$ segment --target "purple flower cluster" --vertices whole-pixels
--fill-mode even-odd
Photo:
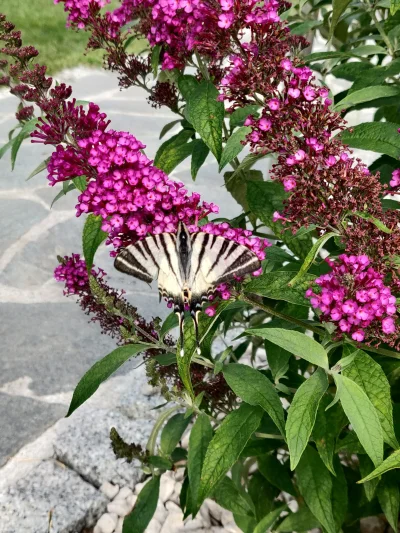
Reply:
[[[64,1],[65,5],[65,9],[68,13],[68,24],[72,25],[76,24],[79,29],[84,29],[85,25],[83,21],[89,19],[90,13],[91,8],[101,9],[106,5],[110,3],[111,0],[54,0],[54,5]]]
[[[357,256],[341,254],[336,262],[326,258],[333,271],[320,277],[314,281],[322,289],[318,295],[311,288],[307,290],[306,296],[310,298],[311,305],[322,312],[322,320],[332,322],[336,324],[340,332],[348,334],[353,340],[361,342],[367,337],[375,336],[375,340],[381,339],[387,342],[398,329],[395,316],[397,312],[396,299],[391,293],[390,288],[384,285],[383,276],[371,267],[369,258],[364,255]]]
[[[57,281],[65,284],[64,295],[77,295],[81,296],[89,291],[89,276],[85,261],[81,258],[79,254],[72,254],[70,257],[66,256],[61,259],[61,263],[55,268],[54,277]],[[93,268],[90,273],[96,278],[100,279],[106,274],[100,269],[96,270]]]

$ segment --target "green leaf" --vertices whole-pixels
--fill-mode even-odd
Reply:
[[[390,14],[393,16],[400,8],[400,1],[398,0],[390,0]]]
[[[87,218],[83,229],[82,240],[83,252],[88,272],[92,269],[94,257],[98,248],[107,237],[107,233],[101,230],[103,220],[101,216],[96,216],[93,214],[89,214]]]
[[[377,496],[381,507],[389,523],[395,532],[398,530],[400,499],[399,489],[397,479],[389,475],[383,478],[379,484],[377,490]]]
[[[290,462],[291,470],[295,469],[307,445],[315,423],[318,407],[322,397],[328,388],[328,382],[326,374],[322,369],[319,369],[299,387],[294,396],[288,412],[288,416],[286,425],[287,441],[290,454]]]
[[[177,361],[179,374],[184,385],[189,394],[194,398],[194,391],[191,383],[190,368],[190,362],[197,348],[193,322],[191,318],[189,322],[186,322],[184,330],[184,357],[180,355],[181,348],[179,341],[177,348]],[[210,334],[213,338],[213,332],[217,323],[220,319],[220,315],[224,309],[230,305],[230,301],[224,301],[219,304],[216,314],[212,317],[208,317],[203,312],[199,317],[199,339],[202,350],[210,341]]]
[[[263,175],[261,171],[255,170],[247,170],[240,174],[238,174],[232,178],[235,173],[227,172],[224,175],[224,179],[227,190],[242,208],[245,213],[249,212],[249,219],[254,226],[256,222],[256,218],[249,210],[249,206],[247,200],[247,191],[249,182],[257,181],[262,182],[263,180]]]
[[[396,87],[390,86],[373,86],[371,87],[367,87],[353,92],[342,99],[339,103],[335,105],[333,109],[338,112],[355,106],[361,103],[372,101],[378,98],[392,97],[400,95],[400,89]]]
[[[341,64],[335,67],[331,70],[331,74],[338,78],[342,78],[350,81],[354,81],[360,76],[364,75],[367,70],[373,69],[373,65],[369,63],[364,62],[360,61],[361,62],[352,62]]]
[[[399,125],[388,122],[365,122],[365,123],[352,127],[352,131],[346,130],[340,134],[341,141],[351,147],[386,154],[396,159],[400,158],[400,136],[398,132]]]
[[[27,122],[22,126],[21,130],[17,136],[13,140],[11,147],[11,162],[12,170],[14,170],[17,155],[20,147],[23,141],[24,140],[29,137],[31,132],[35,129],[37,122],[37,118],[33,118]]]
[[[186,142],[193,136],[193,130],[183,130],[176,135],[175,135],[163,143],[158,150],[155,157],[154,165],[168,174],[172,172],[185,158],[192,154],[194,144]]]
[[[88,399],[93,395],[100,385],[106,380],[123,364],[132,357],[149,348],[154,346],[151,344],[129,344],[116,349],[96,363],[89,369],[81,379],[74,391],[67,415],[69,416]]]
[[[257,458],[258,466],[261,473],[267,480],[270,483],[275,486],[280,490],[288,493],[296,497],[296,494],[287,466],[282,464],[275,455],[267,454]]]
[[[393,419],[393,410],[391,397],[390,386],[386,376],[380,365],[366,353],[361,350],[356,350],[355,356],[351,364],[346,367],[343,371],[343,375],[347,377],[359,385],[369,398],[376,410],[382,427],[384,441],[388,443],[392,448],[397,449],[399,445],[395,435]],[[349,351],[354,352],[354,348],[349,346]]]
[[[177,327],[178,327],[179,323],[177,315],[173,312],[171,312],[164,321],[161,327],[160,334],[160,339],[164,339],[165,335],[171,330]]]
[[[264,344],[265,344],[265,348],[269,367],[271,371],[273,378],[276,383],[286,374],[289,368],[289,361],[292,356],[292,354],[280,347],[266,340]]]
[[[158,69],[161,51],[163,46],[157,45],[152,48],[151,55],[151,66],[154,78],[155,80],[157,77]]]
[[[322,21],[314,20],[310,20],[294,25],[290,26],[292,36],[293,35],[304,35],[308,33],[310,31],[322,25]]]
[[[232,130],[236,127],[243,126],[246,119],[249,115],[256,116],[258,115],[258,111],[261,106],[251,104],[244,107],[236,109],[230,116],[230,127]]]
[[[290,230],[286,230],[280,221],[273,222],[273,215],[275,211],[279,212],[283,210],[283,202],[287,196],[283,188],[282,184],[275,181],[267,181],[263,182],[249,182],[247,189],[247,197],[249,208],[267,227],[271,228],[276,235],[298,256],[304,260],[309,250],[312,246],[312,237],[304,232],[301,236],[299,231],[295,236]]]
[[[177,364],[176,354],[171,352],[169,353],[165,353],[158,355],[152,357],[162,366],[169,366],[173,364]]]
[[[243,150],[244,146],[243,141],[245,141],[246,137],[252,130],[252,128],[243,126],[236,130],[229,138],[222,152],[221,159],[219,166],[219,172],[229,163]]]
[[[376,467],[383,461],[383,441],[382,430],[377,412],[373,405],[366,394],[358,384],[345,376],[335,375],[335,381],[340,383],[340,398],[342,406],[348,418],[362,445]]]
[[[238,515],[248,516],[255,518],[255,513],[254,506],[250,498],[244,490],[240,490],[229,477],[225,476],[217,486],[212,496],[220,506]]]
[[[273,510],[275,505],[274,501],[279,493],[279,489],[278,489],[270,483],[267,480],[258,470],[251,477],[248,484],[248,492],[254,504],[256,512],[256,519],[259,521],[265,516]]]
[[[188,426],[191,420],[191,416],[186,418],[184,413],[178,413],[171,417],[166,424],[162,431],[160,441],[160,447],[162,454],[166,455],[170,455],[173,451],[181,439],[184,432]]]
[[[377,228],[385,233],[390,234],[392,233],[392,230],[391,230],[382,222],[378,219],[367,213],[363,213],[359,212],[355,212],[351,213],[351,215],[355,215],[359,217],[369,221],[373,223]]]
[[[331,400],[331,396],[325,395],[321,400],[317,413],[316,419],[312,433],[312,438],[315,442],[319,454],[325,465],[332,474],[336,475],[333,463],[333,459],[336,446],[337,439],[342,429],[347,424],[347,419],[340,404],[338,402],[327,411],[326,410]]]
[[[264,517],[261,520],[254,529],[253,533],[265,533],[271,530],[271,528],[279,517],[282,512],[287,509],[287,505],[285,504],[272,511]]]
[[[229,386],[235,393],[238,396],[247,403],[254,406],[259,405],[267,412],[274,422],[283,436],[285,436],[285,425],[283,408],[278,394],[269,379],[259,371],[247,365],[233,363],[224,367],[223,374]]]
[[[299,490],[309,508],[315,517],[325,529],[327,533],[336,533],[336,526],[333,514],[332,505],[332,481],[331,476],[317,453],[311,446],[307,446],[297,467],[296,471]]]
[[[204,142],[204,141],[200,139],[195,139],[197,140],[192,141],[193,148],[192,149],[191,172],[191,176],[194,182],[196,180],[197,174],[200,169],[204,163],[210,151],[208,147]]]
[[[335,456],[334,461],[336,476],[332,480],[332,505],[333,515],[335,520],[337,531],[341,531],[341,527],[346,517],[348,505],[348,491],[347,482],[342,465],[338,456]]]
[[[310,274],[305,274],[300,281],[293,287],[289,287],[289,283],[297,273],[286,271],[279,271],[277,272],[268,272],[252,280],[245,285],[245,291],[263,296],[275,300],[282,300],[299,305],[310,307],[310,301],[303,295],[317,276]],[[267,260],[268,258],[268,248],[267,250]]]
[[[0,148],[0,159],[4,156],[7,151],[11,148],[16,138],[11,138],[9,141]]]
[[[277,532],[288,533],[293,533],[293,531],[309,531],[315,528],[321,527],[318,521],[310,511],[307,506],[303,505],[296,513],[292,513],[288,515],[276,529]]]
[[[188,115],[190,121],[205,143],[209,147],[219,163],[222,153],[222,128],[225,112],[223,102],[217,101],[219,93],[213,83],[204,80],[190,95],[188,103]]]
[[[374,465],[370,459],[366,454],[360,454],[358,457],[361,476],[363,478],[367,477],[374,469]],[[368,501],[372,501],[375,495],[376,489],[381,478],[377,477],[369,481],[365,481],[363,485],[365,492]]]
[[[218,484],[237,460],[251,436],[257,429],[260,423],[264,411],[260,407],[255,407],[242,403],[239,409],[231,412],[226,416],[216,432],[207,450],[202,471],[199,493],[198,505],[200,506],[204,499],[210,495]]]
[[[191,95],[194,91],[198,89],[199,83],[195,76],[189,75],[183,75],[178,78],[177,84],[178,82],[178,88],[186,102],[189,100]]]
[[[47,169],[47,166],[50,160],[50,158],[47,158],[39,164],[31,173],[26,180],[27,181],[29,180],[44,170]],[[1,160],[1,156],[0,154],[0,158]]]
[[[82,175],[83,176],[78,176],[74,178],[72,178],[72,181],[77,189],[82,192],[83,192],[86,190],[87,184],[87,180],[86,176]]]
[[[61,198],[63,197],[69,192],[76,189],[75,185],[73,183],[63,182],[63,188],[61,190],[54,198],[52,201],[50,208],[52,208],[55,203]],[[64,186],[65,184],[66,186],[65,188]]]
[[[325,243],[332,237],[337,236],[337,233],[331,232],[324,235],[317,240],[308,253],[304,261],[304,262],[299,271],[289,283],[289,286],[292,287],[296,285],[299,281],[303,280],[304,276],[308,271],[312,264],[315,258]]]
[[[192,498],[193,513],[196,514],[198,509],[197,504],[201,477],[201,473],[203,466],[205,455],[213,436],[213,431],[208,416],[204,414],[198,415],[198,417],[191,431],[189,439],[188,459],[187,466]]]
[[[308,361],[312,364],[316,365],[328,370],[329,366],[327,353],[321,345],[313,339],[303,333],[279,328],[267,328],[263,329],[250,329],[245,332],[246,334],[259,336],[272,342],[283,348],[289,352]]]
[[[124,519],[123,528],[123,533],[145,533],[146,529],[152,518],[156,510],[159,496],[160,482],[160,476],[155,476],[145,484],[139,494],[133,511]]]
[[[174,126],[180,123],[182,121],[179,119],[177,120],[175,120],[165,125],[162,129],[159,136],[159,139],[162,139],[170,130],[174,128]]]
[[[269,156],[269,154],[256,154],[250,153],[240,162],[239,166],[235,169],[233,173],[231,173],[231,178],[229,179],[233,179],[235,178],[239,175],[251,169],[257,161]]]
[[[156,468],[164,470],[169,470],[172,468],[173,464],[170,460],[163,457],[157,456],[152,456],[148,457],[148,463],[155,467]]]
[[[397,450],[388,457],[372,472],[357,483],[364,483],[384,474],[384,473],[394,469],[400,468],[400,450]]]

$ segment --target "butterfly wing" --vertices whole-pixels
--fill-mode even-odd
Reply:
[[[149,237],[126,247],[117,256],[114,263],[115,268],[120,271],[133,276],[150,284],[154,279],[158,279],[158,283],[160,298],[165,297],[176,304],[180,304],[182,281],[180,275],[178,259],[176,251],[176,237],[172,234],[166,233]]]
[[[220,236],[199,232],[192,236],[191,278],[190,282],[192,293],[192,300],[198,302],[206,300],[209,294],[219,285],[233,280],[237,276],[243,276],[260,268],[261,263],[257,256],[248,248],[235,242]]]

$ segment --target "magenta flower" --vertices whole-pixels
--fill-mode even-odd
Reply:
[[[310,300],[311,306],[321,311],[321,320],[335,323],[340,331],[349,335],[355,341],[362,342],[366,337],[368,342],[390,342],[394,340],[389,337],[398,329],[395,316],[397,315],[396,298],[391,293],[390,289],[384,285],[383,276],[371,267],[369,258],[365,255],[355,256],[341,254],[337,261],[326,260],[332,268],[331,273],[320,276],[315,282],[320,288],[318,295],[311,289],[307,290],[306,295]]]

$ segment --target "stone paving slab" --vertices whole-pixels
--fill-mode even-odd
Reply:
[[[104,511],[108,501],[106,497],[85,481],[76,473],[55,460],[48,460],[42,462],[23,479],[8,488],[6,492],[0,494],[0,533],[44,533],[48,531],[55,531],[59,533],[78,533],[85,527],[92,526]]]

